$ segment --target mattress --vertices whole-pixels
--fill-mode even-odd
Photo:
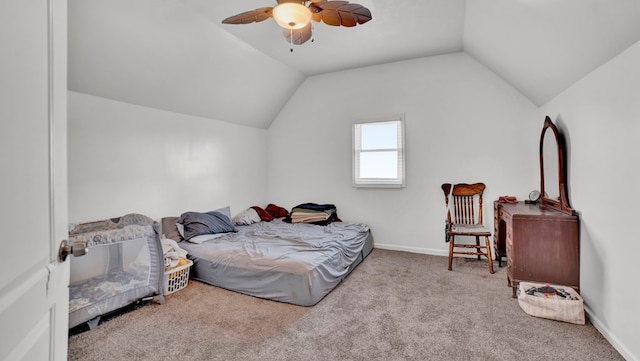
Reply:
[[[312,306],[318,302],[341,282],[369,253],[373,246],[373,239],[367,226],[343,222],[335,222],[325,226],[306,224],[291,224],[278,219],[269,222],[260,222],[249,225],[237,227],[238,231],[197,244],[182,241],[179,246],[189,252],[188,256],[194,263],[190,272],[190,278],[227,289],[262,298],[304,306]]]

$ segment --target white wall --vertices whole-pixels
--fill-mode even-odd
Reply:
[[[372,228],[377,247],[445,255],[448,251],[444,239],[444,196],[440,187],[443,182],[486,182],[485,215],[488,226],[493,224],[492,201],[500,195],[515,195],[523,199],[531,189],[538,189],[538,138],[544,119],[532,103],[468,55],[458,53],[444,56],[425,58],[310,77],[304,82],[268,130],[269,160],[269,201],[289,208],[303,202],[335,203],[343,220],[368,223]],[[407,187],[403,189],[356,189],[351,186],[351,127],[354,122],[405,113]]]
[[[75,92],[68,92],[68,153],[69,221],[76,222],[104,219],[134,212],[144,214],[156,219],[190,210],[206,211],[230,205],[233,215],[252,205],[265,205],[266,183],[266,130],[259,129],[123,103]]]
[[[592,321],[618,350],[629,360],[640,360],[640,346],[638,338],[640,288],[638,278],[640,274],[640,238],[635,230],[638,220],[637,206],[640,202],[640,172],[638,168],[640,131],[640,42],[578,82],[543,107],[564,130],[567,135],[569,154],[569,189],[572,206],[581,214],[581,293],[590,312]]]

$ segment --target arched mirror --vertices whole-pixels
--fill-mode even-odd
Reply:
[[[559,160],[560,156],[558,151],[558,147],[555,133],[546,126],[546,132],[543,128],[543,136],[541,148],[542,148],[541,159],[542,174],[541,195],[552,200],[559,201],[560,197],[560,190],[559,186],[561,183],[559,177]]]
[[[540,138],[539,153],[540,151],[540,189],[541,197],[540,202],[543,204],[569,214],[574,214],[575,212],[570,206],[567,194],[566,174],[565,163],[565,145],[563,136],[551,119],[547,116],[544,123]]]

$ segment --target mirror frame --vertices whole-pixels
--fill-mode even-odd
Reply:
[[[540,170],[540,195],[541,193],[540,203],[565,213],[574,215],[575,211],[571,208],[567,194],[567,186],[566,181],[567,177],[565,165],[566,154],[564,137],[559,131],[555,124],[551,120],[549,116],[546,116],[540,137],[539,148]],[[545,134],[549,129],[553,133],[557,148],[558,160],[558,177],[559,197],[558,199],[546,198],[544,178],[544,155],[543,150]],[[546,185],[550,187],[552,185]]]

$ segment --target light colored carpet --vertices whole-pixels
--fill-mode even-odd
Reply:
[[[303,307],[259,299],[193,281],[186,288],[166,297],[166,305],[151,303],[102,323],[96,329],[71,336],[69,340],[69,360],[176,360],[435,360],[624,360],[592,325],[576,325],[532,317],[522,311],[507,285],[505,268],[496,268],[496,274],[489,274],[486,261],[456,259],[453,272],[446,271],[446,258],[433,256],[375,249],[350,277],[314,307]]]

